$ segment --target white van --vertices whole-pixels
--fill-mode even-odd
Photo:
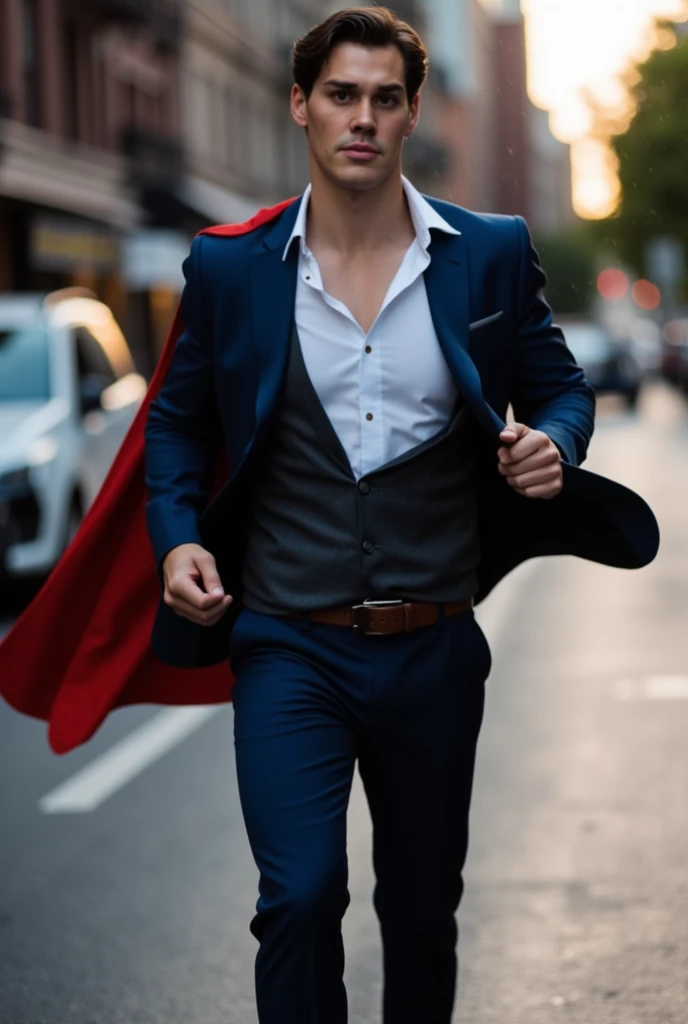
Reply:
[[[110,309],[82,289],[68,289],[45,296],[15,294],[0,296],[0,579],[43,576],[53,568],[77,529],[82,516],[99,489],[145,393],[147,381],[135,371],[131,353]]]

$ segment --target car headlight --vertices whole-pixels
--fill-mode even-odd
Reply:
[[[33,467],[43,465],[52,461],[58,455],[58,444],[52,436],[38,437],[28,448],[27,459],[29,466]]]

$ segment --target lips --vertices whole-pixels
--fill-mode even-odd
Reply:
[[[363,162],[369,162],[375,159],[380,153],[373,147],[366,144],[353,144],[342,149],[348,155],[350,159]]]

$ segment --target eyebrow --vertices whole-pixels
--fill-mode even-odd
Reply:
[[[354,91],[360,88],[357,83],[334,79],[330,79],[323,83],[327,86]],[[375,90],[380,93],[395,93],[404,91],[404,86],[396,83],[379,85]]]

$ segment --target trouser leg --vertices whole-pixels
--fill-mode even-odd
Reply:
[[[251,929],[260,944],[255,967],[256,997],[260,1024],[345,1024],[347,1017],[341,920],[348,905],[346,841],[346,814],[356,755],[356,741],[324,666],[311,657],[315,642],[308,633],[265,616],[244,612],[232,642],[232,665],[237,677],[234,690],[236,763],[241,803],[251,849],[260,872],[259,897]]]
[[[462,893],[462,873],[468,842],[468,819],[477,739],[482,718],[485,680],[490,668],[489,648],[471,613],[446,620],[445,625],[403,638],[411,643],[381,644],[376,660],[377,719],[360,748],[360,770],[369,802],[374,829],[375,907],[380,921],[384,954],[384,1024],[450,1024],[455,995],[457,966],[455,913]]]

